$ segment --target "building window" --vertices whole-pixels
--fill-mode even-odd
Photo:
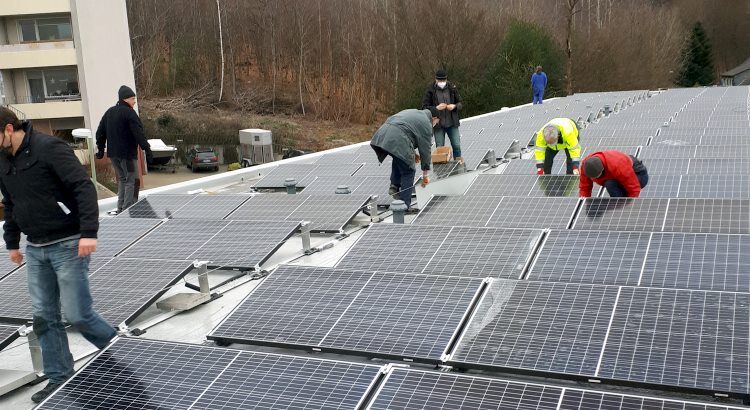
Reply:
[[[33,103],[41,103],[49,100],[79,98],[80,94],[78,85],[77,72],[75,68],[64,68],[62,69],[32,70],[26,72],[29,91],[29,100]]]
[[[26,42],[57,41],[68,40],[72,40],[72,27],[70,17],[51,17],[49,18],[25,19],[19,20],[19,24],[20,42]]]

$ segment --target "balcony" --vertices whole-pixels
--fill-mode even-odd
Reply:
[[[38,14],[61,13],[71,13],[70,0],[2,0],[3,5],[0,9],[0,16],[8,16],[27,15]]]
[[[80,95],[68,95],[70,96],[50,97],[40,99],[33,97],[22,97],[6,103],[13,109],[19,111],[29,120],[39,119],[60,118],[70,118],[83,117],[83,107]]]
[[[11,69],[64,66],[75,66],[77,62],[76,52],[73,41],[52,41],[50,42],[29,43],[0,45],[0,69]]]

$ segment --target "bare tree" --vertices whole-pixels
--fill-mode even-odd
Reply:
[[[574,15],[581,11],[577,7],[580,0],[563,0],[565,3],[566,32],[565,49],[567,61],[566,62],[566,95],[573,95],[573,66],[572,45],[572,41],[574,26]]]

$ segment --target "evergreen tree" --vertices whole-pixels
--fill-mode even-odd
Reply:
[[[700,22],[698,22],[692,27],[690,39],[682,50],[682,65],[675,81],[677,85],[685,87],[691,87],[697,85],[704,86],[714,84],[716,80],[712,59],[712,54],[711,45],[707,35]]]

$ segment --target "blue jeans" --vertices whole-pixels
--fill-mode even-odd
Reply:
[[[409,208],[411,204],[414,181],[416,173],[415,168],[410,167],[410,165],[400,159],[392,156],[391,185],[395,186],[399,191],[399,199],[403,201]]]
[[[604,181],[604,185],[610,197],[614,198],[623,197],[628,197],[627,193],[620,183],[613,179]],[[643,171],[636,174],[640,187],[643,188],[647,185],[649,178],[647,171]]]
[[[438,126],[434,128],[434,136],[437,148],[445,145],[445,136],[447,132],[452,148],[454,158],[461,157],[460,133],[458,127],[444,127]]]
[[[533,104],[542,104],[543,102],[544,89],[534,89],[533,92]]]
[[[78,257],[78,238],[40,247],[27,246],[26,251],[28,286],[33,308],[33,329],[38,338],[42,352],[44,371],[51,383],[61,383],[73,374],[73,358],[69,348],[67,336],[61,315],[61,304],[68,323],[76,327],[86,339],[100,349],[106,346],[116,334],[116,330],[97,314],[92,308],[93,301],[89,290],[88,273],[89,257]]]

